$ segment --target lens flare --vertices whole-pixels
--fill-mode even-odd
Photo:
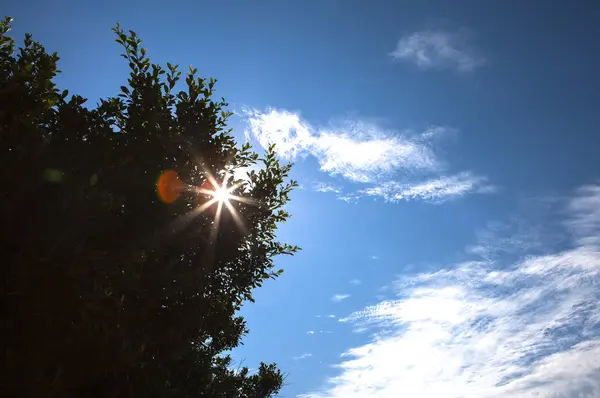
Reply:
[[[229,186],[230,174],[225,173],[220,182],[210,172],[205,171],[206,178],[200,186],[193,186],[183,182],[174,170],[167,170],[161,174],[157,184],[157,192],[160,199],[167,204],[175,202],[182,195],[186,193],[196,195],[193,208],[176,218],[169,229],[173,232],[179,231],[207,210],[214,216],[210,230],[209,242],[216,242],[221,222],[224,212],[228,212],[229,217],[243,234],[250,233],[238,211],[239,207],[235,202],[246,205],[258,205],[254,199],[234,194],[243,183],[241,180]]]
[[[160,176],[157,183],[157,192],[159,199],[165,203],[169,204],[175,202],[180,196],[183,190],[184,186],[183,182],[179,178],[177,172],[173,170],[165,170]]]
[[[215,187],[214,191],[211,194],[217,201],[222,203],[223,202],[228,201],[232,196],[227,188],[221,187]]]

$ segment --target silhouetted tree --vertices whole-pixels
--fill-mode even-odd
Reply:
[[[52,79],[57,75],[57,53],[50,54],[27,34],[22,48],[17,49],[9,34],[11,19],[0,24],[0,241],[3,368],[0,373],[1,397],[269,397],[279,391],[283,377],[276,365],[261,364],[257,372],[234,367],[228,354],[247,332],[243,318],[235,315],[245,300],[253,301],[251,292],[266,279],[279,276],[272,260],[275,255],[294,253],[298,248],[276,241],[276,227],[290,216],[283,208],[295,183],[286,179],[291,166],[278,163],[272,147],[261,159],[247,144],[238,147],[225,123],[230,114],[224,101],[213,100],[215,79],[196,78],[196,68],[185,74],[185,90],[175,92],[181,72],[168,62],[167,69],[151,63],[135,32],[125,32],[117,25],[114,31],[131,71],[118,96],[99,100],[97,106],[85,106],[85,98],[58,90]],[[263,165],[245,174],[247,178],[236,179],[233,172],[257,163]]]

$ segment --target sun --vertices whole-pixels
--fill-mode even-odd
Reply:
[[[211,194],[216,201],[220,203],[227,202],[233,197],[230,192],[230,190],[225,187],[223,187],[217,186]]]
[[[234,193],[244,182],[238,181],[229,186],[229,173],[225,173],[220,184],[217,179],[207,172],[207,177],[200,187],[195,187],[189,184],[186,189],[199,195],[197,204],[193,209],[179,217],[176,221],[179,228],[210,208],[216,205],[213,222],[211,224],[211,230],[210,241],[214,241],[217,235],[223,211],[227,211],[239,229],[243,233],[249,233],[239,213],[240,209],[236,203],[240,203],[245,205],[254,206],[258,204],[253,198],[249,197],[239,196]],[[174,201],[179,197],[174,195],[171,191],[178,193],[184,190],[183,185],[174,172],[173,175],[167,175],[171,179],[163,178],[166,181],[159,180],[158,189],[159,197],[168,204]],[[178,184],[166,184],[173,181]]]

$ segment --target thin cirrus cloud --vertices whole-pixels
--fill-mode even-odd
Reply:
[[[304,353],[300,355],[293,358],[295,360],[300,360],[309,358],[313,356],[312,353]]]
[[[503,264],[500,260],[476,259],[434,272],[404,278],[397,283],[397,299],[383,301],[339,320],[357,328],[374,332],[369,343],[349,349],[342,355],[338,375],[329,379],[320,391],[304,394],[303,398],[356,398],[360,397],[389,398],[401,396],[447,398],[470,397],[492,398],[507,397],[600,397],[600,291],[597,286],[600,280],[600,212],[597,205],[600,201],[600,186],[588,186],[580,189],[568,206],[569,216],[564,223],[572,233],[571,247],[528,256],[518,256],[516,261]]]
[[[390,54],[394,59],[413,63],[423,70],[430,69],[454,69],[461,72],[470,72],[482,66],[486,62],[484,58],[476,54],[469,44],[468,35],[463,31],[453,33],[449,32],[428,30],[424,30],[407,35],[398,40],[396,47]]]
[[[327,193],[327,192],[336,193],[341,193],[341,188],[335,185],[321,182],[315,182],[313,185],[313,189],[318,192]]]
[[[581,189],[582,193],[570,203],[569,209],[575,216],[568,222],[568,226],[581,244],[593,244],[600,245],[600,234],[594,232],[600,231],[600,186],[586,186]]]
[[[333,302],[337,303],[342,301],[350,297],[350,295],[348,294],[335,294],[331,299]]]
[[[360,191],[366,195],[380,197],[389,202],[396,202],[402,200],[407,200],[422,199],[437,202],[450,198],[458,197],[475,191],[481,193],[491,193],[496,189],[492,186],[487,184],[487,179],[483,177],[477,176],[469,172],[462,172],[449,176],[444,176],[424,181],[420,183],[412,184],[401,183],[393,181],[388,182]]]
[[[338,198],[350,202],[354,202],[363,197],[378,196],[392,202],[402,199],[419,199],[440,201],[442,197],[448,198],[463,195],[470,192],[484,192],[482,186],[486,180],[467,171],[441,179],[441,173],[445,171],[446,166],[434,153],[433,144],[441,136],[453,129],[439,126],[430,127],[420,134],[403,134],[385,130],[376,124],[359,121],[349,121],[337,126],[322,128],[316,127],[300,117],[298,113],[271,108],[263,112],[255,109],[245,109],[244,114],[248,126],[246,135],[257,140],[260,145],[264,147],[275,144],[278,155],[288,160],[311,156],[318,161],[320,171],[332,177],[340,177],[355,184],[364,184],[368,187],[351,192],[345,192],[337,185],[321,183],[314,184],[314,190],[321,192],[331,192],[337,194]]]

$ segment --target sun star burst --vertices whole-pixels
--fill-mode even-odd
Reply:
[[[256,201],[249,197],[239,196],[233,193],[242,185],[241,180],[230,186],[228,184],[230,174],[226,172],[220,184],[211,174],[207,172],[207,180],[199,187],[188,185],[187,191],[194,192],[198,195],[199,201],[194,208],[185,214],[180,216],[175,223],[175,229],[179,229],[192,220],[212,207],[215,211],[210,234],[210,241],[215,241],[223,213],[223,211],[227,211],[238,228],[244,233],[249,233],[237,209],[238,205],[233,202],[239,202],[248,205],[256,205]],[[164,189],[168,195],[170,191]],[[159,197],[161,192],[159,189]],[[180,188],[179,185],[175,188]]]
[[[227,188],[222,186],[217,186],[211,194],[216,201],[221,203],[223,202],[230,201],[228,200],[234,197],[231,194],[231,188]]]

